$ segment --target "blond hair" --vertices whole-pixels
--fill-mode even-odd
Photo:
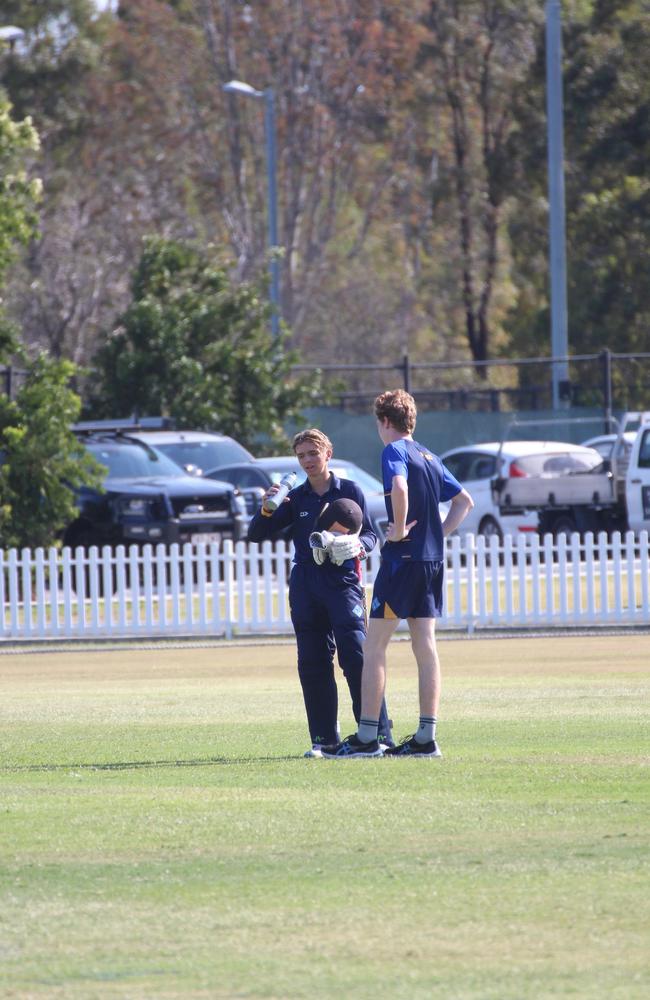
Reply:
[[[392,426],[401,433],[411,434],[415,428],[417,413],[415,401],[409,393],[402,389],[398,389],[381,393],[374,401],[374,414],[379,420],[387,418]]]
[[[292,447],[295,453],[298,446],[305,442],[311,442],[316,446],[319,451],[328,451],[333,452],[333,447],[332,443],[324,433],[318,429],[314,428],[309,428],[295,434],[292,443]]]

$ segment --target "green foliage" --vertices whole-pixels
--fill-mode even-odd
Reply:
[[[241,274],[261,270],[267,222],[262,106],[222,92],[226,66],[235,65],[242,78],[276,94],[280,242],[286,249],[282,267],[283,313],[305,360],[394,360],[407,344],[414,360],[549,354],[548,203],[544,5],[531,0],[358,4],[352,22],[346,5],[323,0],[294,5],[278,0],[257,4],[131,2],[101,14],[92,0],[6,0],[2,19],[25,28],[27,41],[12,56],[4,50],[0,72],[19,119],[31,113],[41,135],[47,196],[41,219],[42,238],[6,293],[27,342],[88,363],[99,336],[129,304],[123,278],[136,266],[142,233],[188,234],[234,248]],[[636,351],[648,317],[647,167],[650,112],[650,10],[643,0],[566,0],[562,2],[570,349],[572,353],[595,352],[603,346]],[[206,378],[210,361],[199,348],[186,351],[176,379]],[[225,390],[218,418],[234,410]],[[195,406],[210,409],[205,383]]]
[[[618,352],[647,351],[647,331],[650,317],[648,261],[650,257],[650,185],[646,176],[650,148],[650,19],[646,5],[633,0],[600,0],[585,20],[567,16],[563,24],[564,64],[566,215],[570,354],[595,353],[607,346]],[[521,184],[518,212],[512,217],[511,236],[515,250],[515,281],[520,294],[510,322],[514,352],[541,354],[540,343],[549,343],[546,140],[544,47],[540,35],[538,57],[527,87],[522,90],[517,111],[520,130],[511,148]]]
[[[0,312],[0,362],[8,364],[17,353],[28,366],[26,380],[15,401],[0,396],[0,449],[2,456],[0,471],[0,546],[49,546],[75,514],[74,499],[69,485],[99,481],[92,462],[71,433],[70,426],[79,414],[80,398],[67,386],[76,368],[69,362],[53,362],[43,355],[30,364],[19,349],[15,331]],[[17,243],[27,243],[35,233],[36,219],[35,206],[40,194],[40,181],[29,178],[24,165],[27,156],[38,149],[38,136],[29,119],[19,122],[12,120],[10,103],[0,94],[0,284],[14,257]]]
[[[73,520],[76,513],[73,494],[70,488],[84,484],[99,485],[101,481],[98,466],[71,432],[70,426],[78,417],[81,401],[68,385],[76,367],[68,361],[54,361],[42,355],[31,365],[25,383],[14,402],[0,396],[0,444],[3,460],[0,470],[0,544],[3,548],[48,546],[54,543],[58,534]]]
[[[35,232],[36,224],[35,205],[40,196],[41,188],[39,179],[29,179],[24,164],[27,155],[39,148],[38,134],[33,127],[29,118],[16,122],[11,118],[11,103],[0,93],[0,282],[15,255],[16,242],[26,244]]]
[[[99,14],[94,0],[16,0],[4,0],[2,7],[2,23],[18,25],[25,31],[25,39],[18,52],[4,60],[3,82],[11,100],[21,116],[31,113],[40,129],[49,139],[53,133],[72,135],[79,124],[79,114],[84,98],[84,75],[96,63],[99,52],[99,42],[103,35],[108,18]]]
[[[265,288],[255,283],[233,283],[227,265],[212,248],[200,249],[187,243],[149,238],[132,281],[132,301],[94,360],[98,384],[89,401],[88,413],[95,417],[124,417],[134,413],[171,415],[181,426],[211,428],[227,433],[256,450],[286,447],[283,423],[300,420],[302,409],[323,397],[317,372],[307,380],[291,377],[291,367],[299,361],[296,352],[285,351],[285,334],[274,340],[269,328],[269,307]]]

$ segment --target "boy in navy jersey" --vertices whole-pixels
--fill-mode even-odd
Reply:
[[[363,492],[356,483],[337,477],[328,469],[333,450],[330,440],[318,429],[312,428],[296,434],[293,440],[293,450],[307,477],[305,481],[293,489],[273,513],[260,509],[249,525],[248,540],[260,543],[289,527],[295,550],[289,585],[289,599],[298,648],[298,671],[304,699],[311,741],[305,757],[321,757],[321,747],[341,739],[337,730],[338,696],[334,668],[335,651],[350,691],[355,720],[359,722],[361,705],[361,682],[366,621],[365,593],[361,580],[360,562],[375,545],[376,537],[369,519]],[[380,742],[385,746],[392,746],[391,725],[382,699],[378,711]],[[326,547],[313,547],[312,533],[329,532],[333,538]],[[265,498],[278,491],[275,484],[268,489]]]
[[[382,453],[382,472],[388,517],[390,523],[373,592],[368,633],[364,650],[361,717],[357,733],[335,745],[323,748],[323,757],[350,758],[389,756],[441,757],[435,735],[440,692],[440,668],[435,639],[435,620],[442,612],[444,565],[444,537],[456,529],[473,506],[472,498],[444,466],[438,457],[412,439],[416,421],[416,407],[413,398],[402,389],[383,393],[374,402],[378,432],[385,446]],[[386,652],[391,637],[401,619],[407,619],[419,677],[420,720],[418,730],[396,747],[383,749],[377,740],[379,711],[385,689]],[[449,513],[443,524],[439,512],[439,502],[452,501]]]

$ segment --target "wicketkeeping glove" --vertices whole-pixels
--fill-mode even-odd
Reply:
[[[310,535],[309,542],[311,547],[314,560],[318,565],[322,565],[327,559],[329,555],[329,547],[336,537],[330,532],[324,531],[322,532],[314,532]]]
[[[324,548],[314,547],[312,551],[313,558],[317,565],[322,565],[328,558],[328,550]]]
[[[340,565],[347,560],[355,558],[361,553],[362,549],[358,533],[336,536],[334,540],[329,547],[329,553],[331,561],[336,565]]]

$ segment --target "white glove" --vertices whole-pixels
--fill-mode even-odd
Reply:
[[[336,537],[329,547],[329,553],[331,561],[336,565],[340,565],[347,560],[355,558],[361,553],[362,549],[358,533],[353,534],[341,535]]]
[[[322,532],[314,532],[310,535],[309,542],[312,549],[313,558],[317,565],[321,565],[327,560],[329,553],[329,547],[336,537],[330,532],[324,531]]]

